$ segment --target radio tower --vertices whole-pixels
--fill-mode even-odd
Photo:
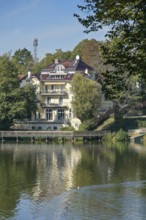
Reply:
[[[38,39],[36,38],[34,38],[33,43],[33,55],[34,63],[37,63],[38,62],[37,53]]]

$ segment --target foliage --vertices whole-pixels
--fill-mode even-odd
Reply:
[[[113,132],[109,133],[104,136],[104,141],[109,142],[120,142],[129,141],[129,137],[127,132],[126,132],[122,129],[121,129],[117,132]]]
[[[98,112],[98,108],[100,107],[101,89],[100,85],[97,83],[96,82],[84,77],[82,74],[78,73],[74,75],[72,82],[72,91],[74,95],[74,97],[72,103],[74,115],[79,118],[82,122],[93,118],[97,116]]]
[[[137,82],[142,83],[144,78],[146,81],[146,75],[145,73],[146,65],[146,6],[145,1],[139,0],[122,1],[120,0],[115,1],[107,0],[85,0],[83,5],[77,6],[84,12],[83,17],[76,14],[76,16],[81,24],[86,27],[86,32],[97,31],[105,26],[108,26],[106,34],[107,39],[102,48],[104,60],[107,61],[104,63],[113,67],[105,72],[102,72],[102,79],[101,81],[103,90],[107,98],[112,99],[115,104],[115,118],[118,122],[118,118],[122,118],[125,113],[126,109],[122,107],[121,109],[121,104],[124,105],[130,102],[133,106],[141,97],[137,96],[137,100],[132,100],[136,93],[141,91],[135,91],[136,87],[134,79],[136,75]],[[129,83],[133,81],[133,86]]]
[[[35,111],[36,107],[36,102],[34,89],[32,88],[27,87],[23,88],[24,89],[19,88],[19,83],[17,75],[17,69],[14,63],[11,61],[9,56],[5,55],[1,57],[0,58],[0,129],[9,129],[13,122],[13,119],[21,119],[26,118],[26,115],[30,115],[30,111]]]
[[[23,116],[22,114],[20,118],[28,118],[30,119],[32,113],[35,113],[37,108],[37,101],[38,103],[35,92],[35,88],[32,85],[28,84],[26,85],[22,88],[20,88],[20,95],[21,99],[25,101],[24,106],[24,112]]]
[[[101,49],[101,45],[102,47],[103,42],[96,41],[95,39],[87,40],[89,39],[85,39],[78,43],[77,45],[73,50],[71,56],[72,59],[75,59],[76,55],[79,55],[82,60],[87,64],[93,68],[93,69],[97,71],[97,73],[98,73],[105,70],[104,62],[103,59]]]
[[[128,141],[129,139],[128,133],[126,132],[122,129],[120,129],[116,134],[114,138],[114,141],[120,142],[123,141]]]
[[[113,141],[115,134],[115,132],[110,132],[112,133],[108,133],[103,137],[103,141],[111,143]]]
[[[0,78],[4,78],[3,79],[6,77],[9,78],[13,78],[15,79],[18,75],[18,70],[15,64],[11,62],[11,56],[8,52],[8,54],[4,54],[4,55],[0,57]]]
[[[22,74],[29,72],[27,71],[32,70],[34,62],[33,63],[33,58],[30,51],[25,48],[24,49],[20,50],[22,49],[17,50],[12,57],[12,61],[14,62],[18,69],[19,74],[20,73],[24,73]]]
[[[75,130],[74,127],[70,126],[65,126],[67,127],[63,127],[59,130],[64,131],[74,131]]]
[[[85,131],[94,130],[97,126],[97,124],[95,118],[91,119],[89,119],[84,121],[80,124],[79,129],[81,131]]]

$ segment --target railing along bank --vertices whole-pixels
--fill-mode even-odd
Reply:
[[[0,131],[0,134],[1,140],[4,140],[4,138],[16,138],[18,141],[18,138],[24,138],[28,137],[32,139],[41,138],[51,138],[56,137],[67,138],[71,138],[86,137],[98,137],[102,138],[104,135],[108,133],[108,131]]]

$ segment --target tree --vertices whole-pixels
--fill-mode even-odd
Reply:
[[[33,63],[33,58],[30,51],[28,51],[25,47],[24,49],[20,49],[16,51],[12,57],[12,60],[16,65],[18,69],[18,72],[21,73],[26,73],[33,68],[34,62]]]
[[[104,71],[105,68],[103,59],[101,51],[101,47],[103,43],[103,42],[96,41],[95,39],[87,40],[89,39],[84,39],[73,49],[71,57],[73,59],[75,59],[76,55],[79,55],[83,61],[94,69],[98,73]]]
[[[96,82],[84,77],[82,74],[78,73],[76,73],[73,78],[72,81],[71,86],[72,84],[72,91],[74,95],[74,97],[72,103],[74,115],[77,117],[83,122],[94,118],[97,117],[98,113],[98,108],[100,107],[101,89],[100,85]]]
[[[85,0],[85,5],[81,6],[77,6],[82,10],[80,11],[88,12],[87,16],[83,17],[75,15],[78,19],[80,23],[86,27],[86,32],[97,31],[105,26],[109,26],[108,27],[106,35],[107,39],[105,43],[102,48],[103,50],[103,56],[106,62],[105,63],[110,65],[113,67],[102,74],[102,87],[107,98],[109,98],[113,100],[115,104],[115,112],[118,120],[118,113],[121,118],[124,113],[123,109],[120,108],[120,104],[127,100],[127,93],[128,97],[132,97],[133,90],[129,83],[136,75],[138,83],[139,82],[146,80],[146,76],[145,72],[146,68],[146,8],[146,2],[142,0],[128,0],[130,1],[122,0],[124,1],[119,0],[115,1],[109,0]],[[134,91],[136,87],[135,85]]]
[[[19,83],[17,69],[13,62],[11,61],[9,56],[5,55],[1,57],[0,58],[0,129],[9,129],[13,123],[14,118],[15,119],[22,119],[26,118],[26,115],[30,115],[30,111],[35,111],[36,109],[36,102],[35,93],[34,89],[30,87],[20,88],[19,87]]]

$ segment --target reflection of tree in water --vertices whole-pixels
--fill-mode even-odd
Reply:
[[[5,213],[5,214],[9,215],[7,217],[12,215],[16,205],[19,200],[21,193],[26,191],[30,193],[32,189],[32,182],[33,184],[35,177],[36,179],[36,169],[35,164],[31,163],[32,159],[31,155],[28,155],[28,157],[24,157],[20,160],[18,161],[14,159],[14,150],[12,147],[10,151],[10,149],[5,151],[5,148],[4,150],[0,150],[0,214],[4,209]]]
[[[94,185],[98,184],[107,183],[109,178],[110,178],[110,172],[112,171],[115,158],[114,159],[115,152],[110,149],[104,149],[106,148],[102,145],[93,145],[92,147],[90,146],[84,146],[80,147],[81,152],[82,154],[82,158],[76,169],[74,171],[74,184],[75,186]]]
[[[142,180],[146,179],[146,169],[145,171],[146,163],[146,155],[141,155],[130,148],[128,146],[126,143],[117,143],[114,145],[110,146],[102,145],[99,147],[95,146],[92,148],[81,148],[82,156],[82,158],[76,170],[74,170],[74,181],[75,181],[74,185],[79,186],[86,185],[107,184],[105,183],[122,182],[129,181]]]

